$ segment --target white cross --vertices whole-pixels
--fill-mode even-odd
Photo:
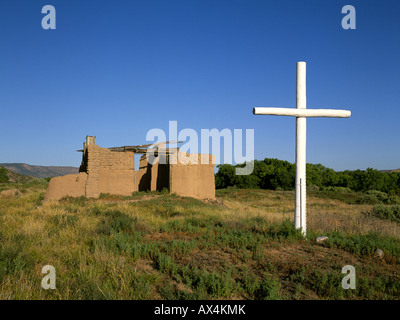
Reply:
[[[259,107],[253,108],[253,114],[258,115],[296,116],[296,169],[295,192],[295,213],[294,220],[295,228],[300,229],[304,236],[306,233],[306,117],[332,117],[347,118],[351,116],[351,112],[347,110],[319,109],[306,109],[306,62],[297,62],[296,89],[296,109],[292,108],[271,108]]]

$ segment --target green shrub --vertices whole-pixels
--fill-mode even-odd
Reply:
[[[335,299],[343,298],[345,292],[341,285],[342,277],[341,273],[333,271],[323,271],[320,269],[315,269],[312,275],[314,282],[311,287],[318,295],[324,298],[327,297],[331,297]],[[349,293],[352,293],[350,289]]]
[[[390,195],[389,194],[387,203],[390,204],[400,204],[400,197],[394,195]]]
[[[245,291],[251,296],[249,297],[259,300],[280,300],[281,298],[280,292],[281,286],[278,278],[271,276],[267,276],[260,280],[258,277],[252,274],[248,274],[243,277],[242,281],[242,286]]]
[[[384,192],[376,190],[369,190],[364,193],[368,195],[373,195],[377,197],[380,201],[385,202],[383,201],[387,201],[388,197],[388,195]]]
[[[0,183],[5,183],[9,181],[9,179],[7,175],[7,169],[6,169],[2,167],[0,167]]]
[[[382,203],[376,195],[370,194],[365,194],[356,200],[356,203],[361,204],[370,204],[375,205],[373,204],[378,204]]]
[[[286,219],[280,223],[270,223],[266,231],[265,235],[266,235],[273,238],[296,239],[302,239],[301,231],[298,229],[296,229],[293,223],[289,218]]]
[[[353,193],[354,191],[347,187],[333,186],[323,187],[324,192],[325,191],[330,191],[340,193]]]
[[[400,223],[400,205],[387,206],[380,204],[381,205],[377,205],[372,208],[371,213],[372,215],[381,219],[386,219]]]
[[[269,300],[279,300],[281,299],[280,292],[281,285],[278,278],[272,276],[270,277],[264,277],[264,278],[261,282],[259,288],[256,290],[255,295],[256,299]]]
[[[134,231],[135,225],[135,220],[126,214],[122,212],[117,210],[111,211],[106,211],[103,218],[100,222],[97,227],[97,233],[100,234],[109,235],[115,233],[122,232],[120,231],[130,232]],[[95,208],[91,210],[96,214],[100,213],[98,209]]]
[[[178,267],[174,263],[171,257],[162,253],[160,253],[157,258],[155,262],[155,264],[156,268],[162,272],[168,273],[172,273],[172,274],[176,273]]]
[[[389,195],[386,193],[381,191],[375,190],[367,190],[364,195],[359,198],[356,202],[358,203],[365,204],[400,204],[400,198],[397,196],[393,195]]]

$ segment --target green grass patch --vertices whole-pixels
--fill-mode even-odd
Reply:
[[[400,240],[388,237],[382,237],[379,233],[373,232],[369,233],[365,235],[356,234],[352,235],[347,235],[339,231],[335,231],[328,234],[328,240],[323,244],[329,247],[334,247],[339,248],[352,253],[362,256],[368,256],[373,255],[378,248],[384,251],[384,253],[393,256],[400,264]]]

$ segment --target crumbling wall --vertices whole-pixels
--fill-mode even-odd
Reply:
[[[170,166],[170,179],[169,181],[170,193],[175,193],[181,196],[188,196],[203,199],[215,199],[215,179],[214,175],[215,157],[212,155],[203,155],[203,157],[208,158],[208,164],[202,164],[202,154],[191,154],[190,157],[197,157],[197,164],[190,163],[184,164],[179,161],[179,157],[175,164],[171,163]]]
[[[102,148],[96,145],[87,145],[87,169],[88,177],[86,187],[86,195],[89,197],[98,197],[101,193],[105,193],[123,195],[130,195],[135,191],[134,176],[134,154],[130,152],[113,152],[106,148]]]
[[[151,190],[151,165],[150,167],[147,161],[146,155],[142,155],[140,159],[139,166],[139,170],[135,172],[135,190],[140,191],[147,191]]]
[[[105,148],[99,148],[100,162],[99,179],[98,181],[100,193],[106,193],[124,195],[131,195],[135,191],[134,184],[134,154],[131,152],[113,152]]]
[[[87,162],[86,165],[86,172],[88,175],[85,192],[87,197],[93,197],[97,198],[100,194],[99,186],[100,164],[100,147],[94,145],[86,145],[84,152],[86,155]]]
[[[50,180],[49,185],[44,198],[46,200],[58,200],[64,197],[70,196],[71,197],[78,197],[85,196],[85,192],[87,179],[87,173],[82,172],[78,174],[72,174],[59,177],[55,177]]]
[[[165,188],[169,188],[169,164],[158,164],[160,163],[149,164],[147,160],[145,153],[140,159],[139,170],[135,172],[135,190],[142,191],[152,191],[161,190]]]
[[[160,191],[164,189],[169,189],[170,173],[170,165],[168,164],[160,164],[158,163],[152,166],[152,173],[151,190],[158,190]]]

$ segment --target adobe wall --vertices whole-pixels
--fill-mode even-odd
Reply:
[[[201,161],[202,154],[191,154],[190,157],[198,157],[197,164],[187,163],[189,164],[181,164],[178,159],[177,164],[170,164],[170,178],[169,182],[170,188],[170,193],[175,193],[181,196],[188,196],[203,199],[215,199],[215,179],[214,175],[215,157],[212,155],[203,155],[203,157],[209,157],[209,164],[202,164]]]
[[[88,177],[86,187],[86,196],[91,197],[97,197],[102,193],[106,193],[122,195],[130,195],[135,191],[134,176],[134,154],[131,152],[113,152],[106,148],[102,148],[96,145],[87,145],[87,169]]]
[[[135,172],[135,189],[138,191],[153,191],[160,190],[160,191],[164,188],[169,188],[169,164],[161,164],[157,163],[152,165],[148,163],[145,153],[140,159],[139,170]]]
[[[139,166],[139,170],[134,172],[134,188],[138,191],[147,191],[151,189],[151,171],[146,158],[146,155],[142,155],[140,159]]]
[[[162,191],[165,188],[169,189],[170,165],[166,164],[160,164],[158,163],[151,166],[151,184],[150,189],[151,191],[156,190]]]
[[[78,197],[85,196],[85,192],[87,179],[87,173],[82,172],[78,174],[72,174],[59,177],[55,177],[50,180],[48,188],[45,195],[44,200],[58,200],[64,197],[70,196],[71,197]]]

